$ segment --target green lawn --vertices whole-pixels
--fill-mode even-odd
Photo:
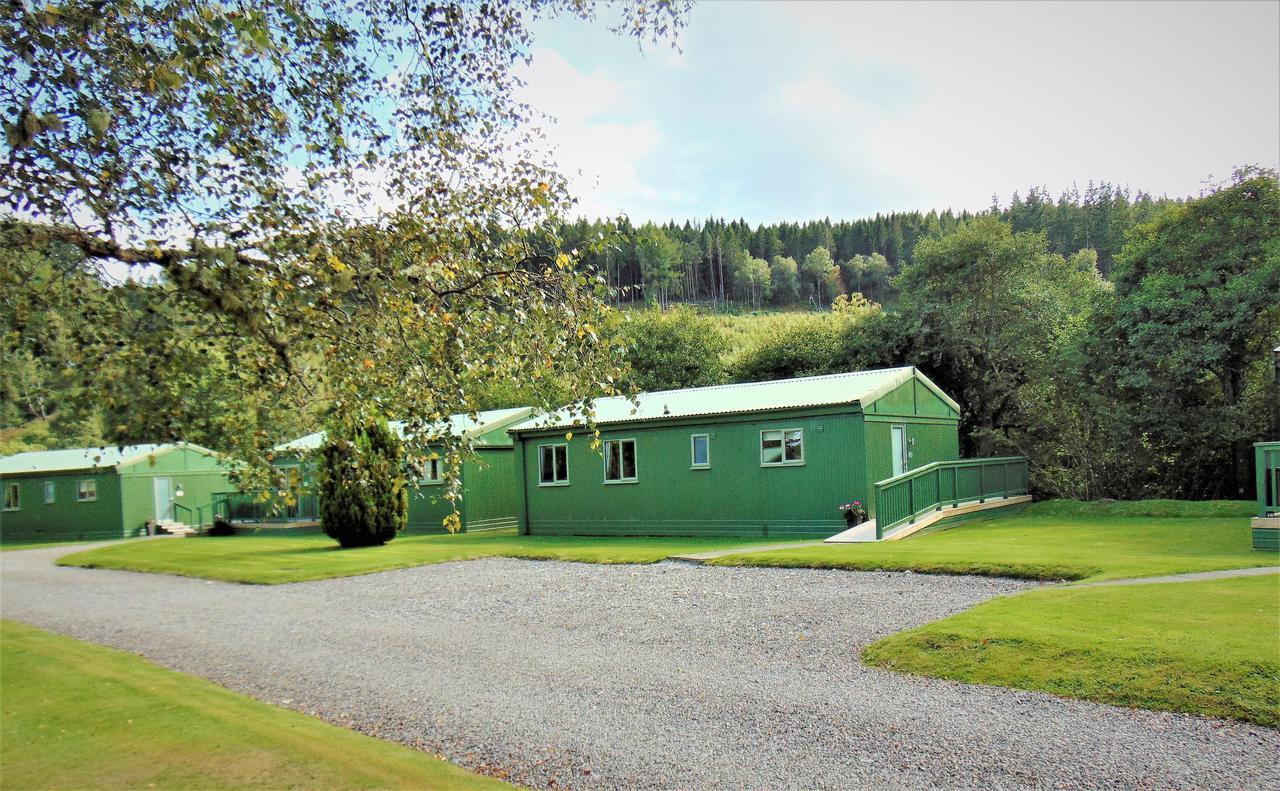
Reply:
[[[871,570],[910,570],[929,573],[976,574],[1052,580],[1109,579],[1280,564],[1280,555],[1252,550],[1247,509],[1239,503],[1174,503],[1165,500],[1142,503],[1078,503],[1053,501],[1031,506],[1016,515],[966,523],[919,534],[905,540],[872,544],[825,545],[723,557],[711,562],[724,565],[807,567]],[[1162,512],[1186,516],[1164,516]]]
[[[518,536],[512,529],[492,532],[399,537],[385,546],[343,550],[325,536],[275,537],[242,536],[165,539],[116,545],[68,555],[57,561],[63,565],[164,573],[248,583],[275,584],[356,575],[443,562],[497,556],[544,560],[561,560],[598,563],[653,563],[675,554],[779,542],[775,539],[620,538]]]
[[[329,788],[497,789],[509,785],[473,774],[425,753],[349,731],[297,713],[258,702],[193,677],[166,670],[130,654],[62,637],[21,624],[2,620],[0,630],[0,760],[5,788]]]
[[[1202,582],[1041,590],[992,600],[964,613],[886,638],[864,650],[864,661],[894,670],[956,680],[1021,688],[1120,705],[1242,719],[1280,727],[1280,574]]]

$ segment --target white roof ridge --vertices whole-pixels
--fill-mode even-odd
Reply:
[[[638,393],[635,397],[613,396],[595,398],[584,404],[575,403],[535,417],[507,430],[512,434],[537,431],[592,422],[600,425],[645,422],[653,420],[702,417],[827,406],[831,407],[860,404],[865,408],[908,381],[917,380],[958,413],[961,407],[914,365],[906,365],[754,382],[744,382]]]
[[[893,367],[869,369],[790,378],[729,383],[683,388],[673,388],[655,391],[642,391],[636,395],[640,396],[653,396],[671,393],[682,393],[762,386],[820,380],[825,380],[891,372],[911,370],[916,366],[893,366]],[[601,400],[605,398],[629,398],[623,395],[616,396],[604,396],[597,400]]]

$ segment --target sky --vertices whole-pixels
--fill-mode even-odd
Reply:
[[[1280,164],[1280,2],[775,3],[705,0],[694,8],[677,45],[644,48],[608,32],[605,24],[562,19],[539,23],[522,98],[556,119],[546,126],[548,143],[580,202],[576,213],[589,217],[628,215],[635,222],[722,216],[760,222],[867,216],[896,210],[983,209],[1035,184],[1053,193],[1103,180],[1160,195],[1192,196],[1242,164]]]

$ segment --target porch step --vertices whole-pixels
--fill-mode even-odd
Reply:
[[[184,523],[165,520],[157,523],[157,528],[165,533],[176,536],[189,536],[197,534],[198,530]]]

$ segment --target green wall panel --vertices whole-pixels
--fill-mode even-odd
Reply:
[[[591,448],[589,436],[577,434],[568,443],[569,486],[540,486],[538,480],[538,445],[564,443],[564,435],[522,436],[527,528],[531,534],[829,536],[845,527],[836,507],[847,499],[864,496],[867,486],[860,414],[849,412],[807,416],[718,416],[701,423],[683,419],[679,426],[662,425],[602,430],[601,439],[636,439],[637,483],[604,483],[602,455]],[[787,428],[804,428],[805,464],[797,466],[762,467],[760,463],[760,431]],[[710,469],[691,469],[690,435],[710,433]]]
[[[891,427],[897,425],[905,426],[910,457],[908,471],[936,461],[959,459],[958,425],[956,421],[913,417],[875,416],[868,415],[866,425],[866,465],[869,475],[869,481],[867,498],[869,515],[875,516],[875,501],[873,487],[875,483],[892,477],[893,469]]]
[[[20,511],[0,511],[0,543],[9,544],[122,538],[125,534],[121,520],[121,495],[119,478],[113,471],[92,473],[60,473],[45,475],[10,476],[0,479],[0,484],[18,483],[20,487]],[[97,481],[97,499],[89,502],[77,502],[78,481],[90,479]],[[55,488],[55,501],[51,504],[44,504],[44,485],[51,481]]]
[[[476,447],[475,457],[464,460],[462,475],[462,499],[458,504],[463,531],[516,526],[517,501],[512,447]],[[410,489],[408,522],[405,533],[414,534],[436,534],[446,532],[442,521],[452,510],[452,504],[444,498],[445,485],[441,484],[423,484]]]
[[[156,478],[169,478],[174,492],[180,488],[183,496],[173,498],[174,502],[190,509],[189,514],[181,509],[175,509],[176,521],[193,524],[198,521],[204,524],[211,523],[211,506],[214,494],[235,490],[226,473],[210,471],[167,472],[162,470],[149,470],[145,473],[124,473],[120,477],[123,494],[122,516],[126,535],[138,535],[143,533],[146,521],[156,519],[154,488]]]
[[[509,447],[477,449],[476,459],[467,459],[464,465],[464,493],[466,524],[466,530],[477,530],[514,527],[517,521],[518,503],[513,449]]]

